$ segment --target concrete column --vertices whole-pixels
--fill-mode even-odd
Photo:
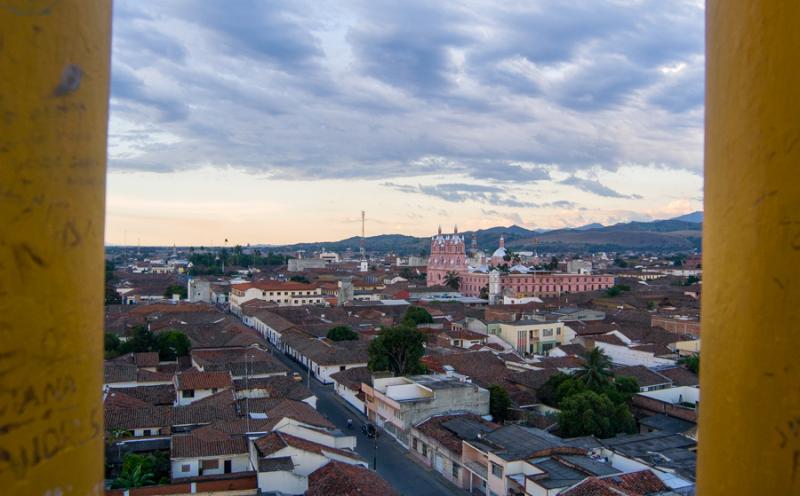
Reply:
[[[111,2],[99,0],[12,0],[0,2],[0,493],[12,495],[83,495],[103,493],[102,331],[104,206],[111,14]]]
[[[698,486],[700,495],[761,494],[800,495],[800,92],[800,2],[780,0],[709,0],[707,7],[707,35],[705,213],[703,261],[701,399],[700,408]]]

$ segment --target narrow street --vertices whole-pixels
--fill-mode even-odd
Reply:
[[[369,464],[372,469],[377,456],[377,472],[385,479],[401,494],[407,496],[430,496],[443,495],[464,496],[468,493],[457,488],[447,481],[432,469],[429,470],[411,460],[408,451],[392,438],[380,431],[377,440],[367,438],[361,431],[361,427],[366,421],[364,415],[357,412],[334,392],[332,385],[323,385],[312,377],[310,381],[310,389],[318,397],[317,410],[344,432],[348,432],[347,418],[353,419],[352,433],[358,438],[356,450]],[[308,384],[307,369],[284,354],[268,343],[273,354],[293,372],[299,372],[304,379],[303,384]]]

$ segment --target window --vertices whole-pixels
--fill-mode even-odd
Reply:
[[[556,334],[559,335],[561,335],[561,328],[557,328],[556,330]]]
[[[212,388],[211,390],[212,394],[213,394],[217,393],[218,389],[219,388]]]
[[[418,439],[416,438],[412,438],[412,446],[415,451],[418,451]]]
[[[453,478],[457,479],[459,476],[459,466],[457,463],[453,462],[451,471]]]
[[[501,466],[493,462],[491,462],[491,471],[493,476],[500,478],[502,478],[503,472],[503,470]]]
[[[544,329],[543,332],[543,336],[553,336],[553,329]]]
[[[340,366],[339,370],[342,371],[346,370],[346,366],[342,365],[343,366]]]
[[[427,450],[428,446],[424,443],[422,443],[422,455],[425,457],[427,457]]]
[[[181,472],[183,473],[190,472],[191,470],[191,465],[187,464],[182,464],[181,467]]]
[[[203,470],[218,469],[219,467],[219,460],[217,459],[211,459],[207,460],[201,460],[201,467]]]
[[[183,390],[182,393],[182,397],[185,398],[193,398],[194,396],[194,390]]]

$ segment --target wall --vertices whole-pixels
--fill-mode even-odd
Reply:
[[[307,477],[295,474],[285,471],[277,471],[275,472],[264,472],[258,474],[258,486],[259,490],[268,494],[274,492],[281,494],[299,495],[304,494],[308,489],[308,481]]]
[[[351,405],[358,411],[362,413],[366,414],[366,409],[365,405],[363,401],[357,397],[358,391],[355,391],[348,388],[343,384],[334,381],[334,389],[336,393]]]
[[[250,461],[247,454],[233,455],[193,458],[177,458],[171,459],[171,464],[172,478],[174,479],[199,476],[200,460],[219,460],[219,467],[216,469],[208,469],[204,470],[202,475],[218,475],[224,473],[224,461],[231,460],[232,464],[231,473],[244,472],[251,471]],[[182,465],[190,464],[190,472],[185,472],[181,471]]]

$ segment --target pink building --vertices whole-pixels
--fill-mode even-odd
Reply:
[[[522,266],[507,273],[499,273],[497,278],[499,282],[494,290],[497,295],[557,296],[563,293],[573,293],[605,289],[614,285],[614,277],[610,275],[573,274],[529,271]],[[456,228],[454,234],[442,234],[440,228],[438,234],[431,239],[431,252],[427,268],[427,286],[444,285],[447,272],[455,272],[459,274],[461,281],[460,291],[466,296],[479,296],[482,288],[489,287],[491,275],[488,266],[472,267],[468,266],[463,235],[459,235]],[[500,245],[491,258],[491,263],[497,265],[503,262],[502,257],[505,253],[504,241],[501,236]]]

